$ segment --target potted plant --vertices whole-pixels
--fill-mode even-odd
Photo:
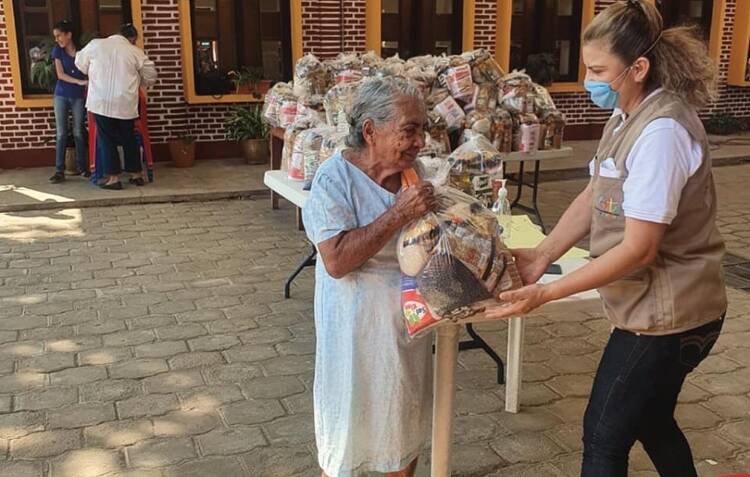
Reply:
[[[256,98],[260,98],[269,90],[271,81],[263,79],[263,69],[259,67],[243,67],[242,69],[230,71],[228,75],[235,86],[235,90],[236,94],[251,94]]]
[[[267,163],[269,151],[268,146],[268,136],[269,130],[262,116],[261,106],[257,104],[246,106],[233,106],[231,115],[225,123],[227,130],[227,139],[237,141],[241,144],[246,162],[249,164],[260,164]]]
[[[526,72],[534,82],[543,86],[548,86],[557,78],[557,64],[554,56],[550,53],[537,53],[528,56],[526,66]]]
[[[30,80],[32,84],[47,92],[53,92],[57,81],[56,70],[54,63],[50,56],[53,45],[50,40],[43,40],[38,46],[31,49],[29,53],[32,61],[30,72]]]
[[[182,133],[176,139],[168,140],[168,145],[171,157],[174,163],[175,167],[190,167],[194,164],[195,158],[195,138],[189,133]]]

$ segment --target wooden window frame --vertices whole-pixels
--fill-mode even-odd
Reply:
[[[180,30],[184,94],[185,99],[188,104],[209,104],[259,102],[264,102],[264,97],[258,98],[250,94],[225,94],[219,97],[212,95],[203,95],[196,92],[194,65],[194,55],[190,11],[190,0],[179,0]],[[302,9],[301,0],[290,0],[291,39],[292,57],[292,65],[296,64],[297,60],[302,57]]]
[[[366,17],[365,21],[366,27],[366,50],[370,50],[381,56],[382,27],[381,20],[382,0],[367,0],[365,13]],[[461,32],[462,43],[461,47],[463,51],[469,51],[474,48],[475,14],[475,0],[463,0],[462,34]]]
[[[720,57],[721,51],[724,21],[725,21],[726,0],[713,0],[712,18],[709,35],[708,47],[709,57],[718,63]],[[645,0],[654,3],[655,0]],[[737,0],[740,2],[743,0]]]
[[[20,60],[18,47],[15,14],[13,6],[13,0],[2,0],[6,17],[7,35],[11,69],[11,75],[13,90],[14,100],[17,107],[26,108],[51,108],[53,105],[53,95],[49,94],[24,94],[22,85]],[[139,35],[137,41],[137,45],[142,48],[143,46],[143,35],[141,11],[141,0],[131,0],[131,8],[133,25],[137,28]]]
[[[746,78],[747,71],[750,67],[748,64],[748,57],[750,53],[750,0],[737,0],[735,15],[735,21],[731,46],[730,59],[727,84],[733,86],[750,87],[750,82]]]

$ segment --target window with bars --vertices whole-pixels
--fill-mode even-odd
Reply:
[[[121,24],[132,22],[131,0],[13,0],[13,8],[23,94],[47,93],[44,87],[32,82],[31,70],[38,63],[49,61],[49,56],[54,45],[52,31],[54,24],[62,20],[69,20],[73,25],[74,37],[79,45],[91,38],[108,36],[117,32]]]
[[[255,70],[264,79],[275,81],[290,80],[292,75],[292,62],[290,16],[290,2],[283,0],[190,0],[190,21],[193,45],[194,70],[196,93],[201,95],[231,92],[219,91],[222,87],[216,83],[226,83],[226,75],[231,71]]]

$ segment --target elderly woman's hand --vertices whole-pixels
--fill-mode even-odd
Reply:
[[[428,212],[435,210],[439,204],[434,193],[434,188],[432,184],[428,182],[421,182],[415,185],[410,186],[400,191],[397,197],[393,209],[404,225],[423,216]]]

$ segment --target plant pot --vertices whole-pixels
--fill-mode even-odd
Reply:
[[[189,167],[193,166],[195,159],[195,142],[186,143],[186,142],[179,140],[170,140],[168,144],[171,158],[174,163],[175,167]]]
[[[73,174],[77,172],[76,155],[76,151],[74,147],[67,147],[65,151],[65,171],[69,174]]]
[[[251,139],[247,140],[244,140],[240,142],[243,151],[243,155],[247,164],[267,164],[269,156],[269,147],[267,139]]]
[[[238,84],[236,87],[235,93],[238,94],[250,94],[252,93],[251,86],[248,84]]]
[[[255,94],[258,96],[263,96],[269,91],[271,83],[271,80],[262,80],[255,84]]]

